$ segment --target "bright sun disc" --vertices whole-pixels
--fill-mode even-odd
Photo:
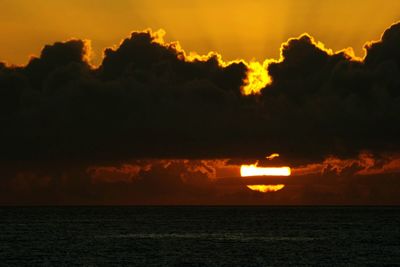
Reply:
[[[242,165],[240,170],[241,174],[242,177],[259,176],[289,176],[291,175],[291,171],[290,167],[257,167],[256,163],[251,165]]]

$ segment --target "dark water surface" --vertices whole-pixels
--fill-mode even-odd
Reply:
[[[228,266],[285,266],[289,265],[344,266],[400,266],[400,207],[24,207],[0,207],[0,266]]]

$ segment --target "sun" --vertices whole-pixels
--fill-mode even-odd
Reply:
[[[242,165],[240,170],[241,174],[242,177],[261,176],[290,176],[291,174],[291,168],[289,167],[258,167],[256,163],[251,165]]]

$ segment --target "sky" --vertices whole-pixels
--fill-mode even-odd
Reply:
[[[359,57],[364,55],[363,46],[366,40],[377,40],[387,26],[400,19],[399,10],[400,2],[395,0],[354,0],[350,1],[340,0],[319,1],[315,0],[298,1],[292,0],[274,1],[248,0],[250,1],[226,0],[204,1],[125,0],[114,1],[100,0],[62,0],[58,1],[42,0],[1,0],[0,30],[5,37],[0,44],[0,59],[16,64],[26,64],[30,55],[38,55],[43,45],[62,40],[66,40],[72,37],[91,40],[94,51],[93,62],[99,64],[103,49],[117,44],[132,31],[150,28],[154,30],[163,29],[167,32],[167,40],[172,41],[178,40],[186,51],[194,51],[203,55],[213,50],[223,55],[226,60],[242,59],[263,61],[267,58],[278,58],[280,45],[289,38],[298,36],[306,32],[336,51],[352,46]]]
[[[0,44],[0,205],[396,205],[400,204],[400,27],[396,13],[400,4],[396,1],[238,1],[190,1],[118,1],[1,1],[0,30],[6,37]],[[243,166],[290,169],[288,175],[279,175],[240,177]]]

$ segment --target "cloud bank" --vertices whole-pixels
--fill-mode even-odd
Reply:
[[[326,48],[306,33],[281,45],[281,59],[250,63],[242,60],[226,62],[215,52],[202,56],[186,53],[177,42],[164,42],[163,32],[142,31],[134,32],[117,46],[105,50],[103,60],[99,66],[90,65],[90,42],[83,40],[72,40],[45,46],[39,56],[32,58],[26,66],[14,66],[0,63],[0,159],[4,188],[11,188],[15,180],[41,182],[56,196],[64,176],[62,168],[76,174],[70,189],[75,196],[89,192],[88,186],[99,180],[103,186],[111,176],[123,184],[126,178],[135,186],[125,195],[137,195],[141,192],[158,192],[155,203],[163,202],[161,188],[168,188],[166,195],[182,196],[172,203],[181,203],[185,199],[212,199],[218,202],[218,191],[207,175],[197,180],[194,187],[192,182],[185,182],[180,170],[176,175],[163,174],[170,167],[151,168],[152,174],[146,174],[146,169],[135,167],[124,170],[110,165],[142,159],[214,159],[229,158],[241,162],[245,159],[257,159],[279,151],[284,162],[309,173],[312,185],[319,178],[311,170],[324,169],[333,158],[344,164],[368,154],[374,159],[374,166],[360,169],[351,164],[358,171],[350,172],[356,185],[363,170],[371,176],[363,182],[371,183],[362,192],[369,196],[374,181],[389,179],[392,184],[397,180],[393,176],[381,178],[382,173],[376,170],[383,166],[392,170],[390,162],[396,162],[400,147],[400,25],[395,23],[383,33],[381,40],[365,43],[365,58],[355,58],[350,49],[335,52]],[[246,198],[248,191],[240,190],[230,201],[225,197],[226,203],[255,202]],[[336,192],[346,190],[328,186],[331,181],[341,182],[344,176],[325,172],[323,177],[331,177],[327,186]],[[388,199],[382,195],[399,186],[395,185],[376,195],[376,199]],[[132,182],[132,173],[140,172],[144,180]],[[55,169],[39,176],[40,168]],[[289,198],[290,186],[281,193]],[[345,197],[339,198],[335,192],[331,199],[350,199]],[[114,192],[124,192],[124,185]],[[50,179],[52,187],[44,182]],[[303,197],[299,203],[308,203]],[[282,203],[290,203],[279,198]]]
[[[264,64],[271,80],[257,95],[243,96],[243,88],[249,83],[250,65],[243,61],[225,63],[216,52],[203,57],[187,55],[178,43],[166,43],[159,32],[134,32],[117,47],[106,49],[101,66],[93,67],[87,62],[90,49],[87,41],[73,40],[45,46],[40,56],[31,59],[27,66],[17,67],[0,64],[0,122],[2,126],[0,137],[2,160],[17,159],[103,159],[107,160],[146,157],[200,158],[229,157],[259,157],[276,151],[290,159],[315,160],[331,155],[342,157],[354,156],[365,150],[375,153],[395,152],[399,150],[400,74],[400,27],[397,23],[385,31],[380,41],[367,43],[365,59],[358,60],[345,51],[331,52],[306,34],[282,44],[281,59]]]

